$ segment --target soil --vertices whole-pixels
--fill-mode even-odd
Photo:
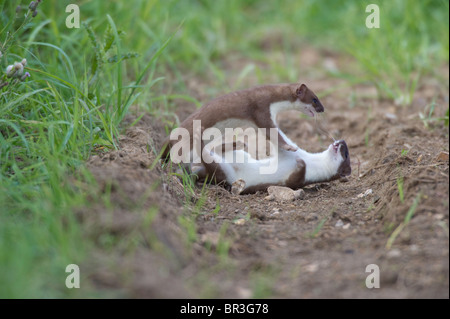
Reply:
[[[348,179],[305,187],[302,199],[286,202],[264,200],[268,193],[248,195],[234,195],[219,185],[195,188],[195,194],[186,198],[187,188],[155,159],[166,133],[164,116],[146,114],[132,127],[128,127],[141,113],[135,109],[124,121],[125,133],[120,139],[120,151],[99,152],[89,160],[88,165],[98,183],[98,193],[92,195],[92,207],[79,210],[79,216],[87,236],[96,239],[97,249],[86,265],[89,269],[89,279],[95,289],[103,290],[113,296],[139,298],[181,298],[188,297],[245,298],[258,297],[281,298],[449,298],[449,165],[448,156],[449,128],[441,121],[431,121],[426,128],[418,113],[428,113],[427,107],[436,97],[436,106],[433,117],[443,116],[448,107],[448,89],[434,79],[423,79],[410,106],[400,106],[390,100],[378,98],[373,86],[361,84],[350,87],[342,80],[331,77],[326,73],[327,66],[340,67],[349,61],[315,50],[303,50],[312,59],[305,70],[308,86],[318,93],[334,88],[333,92],[321,99],[326,111],[319,124],[337,139],[345,139],[349,147],[353,172]],[[279,126],[299,146],[311,152],[322,151],[332,142],[328,136],[318,130],[316,122],[288,111],[280,117]],[[380,288],[366,288],[366,267],[372,263],[380,267]],[[196,79],[189,88],[195,97],[204,102],[209,81]],[[175,100],[175,112],[181,120],[195,110],[195,105]],[[239,74],[240,64],[233,60],[228,73]],[[441,75],[448,84],[448,66],[444,66]],[[403,201],[399,193],[399,182],[403,181]],[[405,222],[408,212],[412,213],[412,218]]]

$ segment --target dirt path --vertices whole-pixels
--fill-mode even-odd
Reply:
[[[436,116],[442,116],[447,108],[449,95],[430,79],[418,89],[411,107],[397,106],[392,102],[367,97],[375,92],[373,88],[364,86],[340,89],[321,99],[326,108],[326,116],[320,122],[335,138],[345,138],[350,150],[353,172],[347,182],[338,181],[307,187],[305,199],[287,203],[270,202],[264,199],[267,194],[235,196],[218,186],[208,187],[203,198],[199,188],[191,206],[184,206],[184,187],[157,164],[153,171],[149,169],[165,134],[162,122],[147,115],[121,139],[121,150],[94,156],[88,163],[99,184],[99,193],[92,196],[99,199],[111,193],[111,202],[94,204],[92,210],[79,211],[88,235],[96,238],[99,245],[98,253],[90,261],[91,279],[97,288],[109,289],[114,295],[137,297],[259,297],[298,298],[319,297],[362,298],[449,297],[449,163],[448,158],[437,158],[442,151],[448,152],[448,128],[441,122],[432,122],[427,129],[417,114],[437,96]],[[293,141],[308,151],[322,151],[332,142],[324,135],[318,134],[313,121],[300,118],[297,113],[287,113],[280,118],[280,126]],[[368,289],[365,284],[368,264],[376,264],[380,267],[381,289]],[[328,80],[324,76],[307,83],[316,92],[343,84],[338,80]],[[194,106],[180,104],[176,112],[181,119],[193,111]],[[407,226],[400,226],[416,200],[418,204]],[[398,226],[400,231],[392,244],[388,242]],[[404,200],[400,200],[399,183],[403,185]],[[130,124],[136,116],[132,115],[127,120]]]

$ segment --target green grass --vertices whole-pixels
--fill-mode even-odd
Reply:
[[[424,109],[424,113],[420,112],[419,111],[419,116],[425,127],[425,128],[430,129],[432,124],[441,123],[445,125],[447,128],[449,125],[449,107],[447,107],[447,110],[444,116],[442,116],[438,117],[434,116],[435,109],[437,105],[435,99],[433,99],[433,101]]]
[[[171,30],[184,18],[185,24],[177,39],[177,45],[170,48],[164,58],[172,68],[179,80],[183,80],[174,61],[189,65],[189,71],[198,74],[211,73],[219,84],[227,85],[224,80],[226,71],[223,59],[230,51],[238,51],[244,56],[265,62],[270,65],[269,73],[274,73],[284,81],[296,81],[303,76],[301,61],[296,61],[289,55],[298,53],[304,40],[308,43],[319,47],[348,53],[355,58],[356,62],[334,76],[356,76],[359,82],[370,82],[378,88],[380,96],[393,99],[402,104],[409,105],[421,75],[435,75],[439,65],[448,61],[449,30],[448,1],[376,1],[380,8],[381,29],[367,29],[364,22],[368,14],[364,12],[367,3],[355,1],[307,1],[288,0],[275,7],[269,3],[262,4],[258,1],[216,1],[213,5],[206,1],[178,2],[168,1],[166,5],[155,4],[152,8],[155,12],[155,18],[147,23],[148,33],[152,29],[151,22],[161,24]],[[283,52],[286,58],[282,64],[273,60],[272,52]],[[241,72],[241,80],[247,73],[257,73],[250,64]],[[267,49],[263,49],[262,44],[266,41],[274,41]],[[242,32],[245,32],[246,41],[242,41]],[[159,37],[152,31],[152,34],[157,41]],[[264,82],[264,76],[259,79]]]
[[[319,234],[325,223],[328,219],[328,216],[322,218],[317,225],[313,231],[308,234],[308,237],[311,238],[316,238]]]
[[[386,244],[386,249],[391,249],[395,241],[398,236],[409,223],[413,216],[419,204],[422,197],[422,193],[418,193],[408,211],[403,222],[399,224],[399,226],[393,231],[388,240]]]
[[[402,157],[406,157],[409,151],[410,150],[402,149],[401,152],[400,156]]]
[[[153,46],[155,50],[148,58],[146,66],[142,67],[136,75],[137,81],[133,83],[123,77],[127,69],[126,59],[114,58],[122,55],[121,37],[113,18],[107,15],[104,37],[97,37],[92,28],[87,26],[83,29],[68,31],[66,35],[59,34],[64,28],[61,21],[47,19],[43,10],[52,10],[50,4],[40,6],[38,15],[35,19],[21,18],[27,11],[26,6],[16,17],[15,10],[18,3],[2,3],[0,48],[2,52],[1,69],[25,57],[28,61],[27,70],[32,76],[25,81],[5,86],[0,90],[0,201],[2,205],[0,217],[0,264],[3,269],[11,269],[0,274],[0,297],[53,297],[70,296],[77,293],[64,288],[66,264],[81,263],[93,244],[85,239],[73,212],[79,208],[89,209],[90,194],[95,193],[96,184],[90,175],[83,167],[83,163],[97,147],[116,148],[119,134],[119,124],[131,105],[147,86],[136,87],[145,75],[148,83],[153,82],[148,70],[155,67],[155,60],[167,44]],[[48,24],[53,24],[55,28],[44,28]],[[2,82],[11,81],[3,75]],[[64,13],[63,6],[55,4]],[[126,54],[126,58],[135,56]]]
[[[250,286],[252,293],[251,298],[260,299],[265,298],[269,298],[272,296],[274,287],[277,279],[279,275],[279,270],[274,266],[265,266],[253,270],[250,274]]]
[[[403,187],[404,183],[404,177],[402,176],[398,176],[396,180],[397,181],[397,185],[399,196],[399,200],[400,198],[401,203],[404,203],[404,191]]]
[[[40,4],[36,18],[23,20],[29,1],[0,0],[0,81],[7,81],[3,71],[9,65],[24,58],[28,60],[27,70],[32,76],[16,85],[0,87],[0,257],[0,298],[29,297],[72,297],[82,293],[64,288],[66,264],[82,263],[95,244],[84,237],[82,227],[74,217],[77,209],[89,209],[92,201],[90,196],[96,188],[95,182],[82,163],[97,150],[116,148],[122,119],[134,104],[154,115],[162,115],[169,127],[179,121],[173,113],[175,101],[181,99],[198,107],[199,103],[187,88],[192,78],[199,77],[210,80],[205,94],[212,97],[219,92],[239,88],[248,76],[255,76],[260,84],[276,77],[279,82],[296,81],[303,77],[302,62],[296,58],[305,44],[352,56],[355,63],[330,75],[348,79],[349,84],[368,82],[378,88],[379,95],[407,105],[423,76],[433,76],[442,81],[448,90],[448,82],[437,70],[448,61],[449,34],[448,1],[377,1],[381,10],[381,29],[366,29],[365,24],[365,3],[357,1],[333,1],[287,0],[281,3],[251,0],[235,1],[150,1],[146,0],[114,1],[79,1],[82,24],[80,29],[65,28],[65,6],[72,1],[45,0]],[[227,83],[228,67],[235,55],[253,61],[240,70],[235,83]],[[196,230],[194,218],[182,217],[190,240],[196,240]],[[448,125],[448,117],[440,119],[433,118],[434,105],[424,118],[427,122],[441,121]],[[263,285],[255,295],[266,296],[268,288]],[[263,62],[268,68],[262,71],[256,62]],[[15,15],[17,4],[22,4],[22,11]],[[225,256],[229,250],[226,244],[222,249]],[[280,52],[284,59],[272,58]]]

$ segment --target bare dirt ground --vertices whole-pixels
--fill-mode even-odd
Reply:
[[[448,92],[435,79],[424,79],[417,91],[411,106],[397,106],[391,101],[374,98],[376,91],[372,86],[358,85],[350,88],[341,80],[327,77],[323,61],[331,59],[327,53],[305,51],[311,58],[306,74],[308,86],[319,94],[331,87],[340,88],[321,99],[327,111],[319,123],[336,138],[344,138],[349,146],[353,172],[348,180],[314,185],[305,188],[305,199],[285,203],[265,200],[266,193],[237,196],[218,186],[208,186],[202,198],[200,187],[196,191],[197,195],[186,205],[183,185],[158,164],[150,170],[166,132],[160,118],[147,114],[133,127],[128,129],[120,141],[121,150],[101,153],[92,157],[87,163],[99,184],[91,209],[81,209],[79,215],[87,236],[94,238],[98,244],[95,255],[87,262],[90,272],[89,277],[95,288],[107,290],[112,296],[143,298],[213,297],[240,298],[260,297],[281,298],[449,298],[449,160],[440,152],[448,152],[449,130],[442,122],[430,122],[427,129],[418,114],[437,96],[437,105],[434,116],[443,116],[448,106]],[[318,132],[313,120],[304,118],[294,112],[281,115],[280,126],[287,135],[302,148],[312,152],[323,150],[332,142],[327,136]],[[380,289],[366,288],[366,267],[371,263],[380,267]],[[387,244],[392,234],[404,220],[417,197],[418,203],[411,220],[400,231],[392,244]],[[176,113],[182,120],[195,109],[193,105],[177,101]],[[202,90],[208,82],[190,81],[192,94],[204,102]],[[398,180],[403,180],[404,201],[400,200]],[[126,118],[125,127],[136,119],[137,113]],[[448,82],[448,65],[441,72]],[[312,75],[311,70],[319,66],[323,71]]]

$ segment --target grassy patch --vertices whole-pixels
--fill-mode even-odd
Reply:
[[[1,55],[0,66],[4,70],[26,58],[23,73],[28,72],[31,76],[23,79],[18,76],[11,77],[2,71],[1,82],[6,84],[0,90],[0,201],[2,205],[0,217],[0,263],[3,269],[11,269],[0,274],[0,296],[5,298],[24,297],[53,297],[72,296],[77,294],[65,288],[65,268],[68,264],[81,263],[92,245],[83,235],[74,213],[78,207],[90,207],[90,194],[95,193],[96,184],[82,164],[97,148],[116,148],[119,134],[119,125],[131,104],[136,102],[140,90],[139,81],[129,84],[123,75],[127,69],[128,59],[136,56],[127,52],[121,44],[121,34],[111,16],[103,17],[106,26],[103,37],[98,37],[94,32],[97,28],[86,24],[84,29],[70,30],[65,27],[59,13],[64,12],[64,6],[55,4],[55,8],[51,8],[51,1],[39,5],[37,17],[33,17],[25,4],[16,12],[19,1],[2,2],[0,47]],[[141,68],[138,80],[148,75],[147,69],[155,68],[155,55],[162,52],[164,46],[156,45],[146,67]],[[146,81],[152,81],[151,75]]]
[[[420,202],[422,195],[423,194],[419,193],[414,200],[407,213],[403,222],[393,231],[388,240],[386,244],[386,249],[391,249],[391,248],[395,241],[398,236],[408,224],[412,218]]]

